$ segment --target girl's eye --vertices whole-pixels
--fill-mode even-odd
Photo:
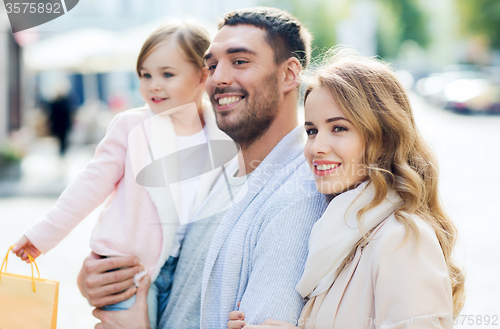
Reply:
[[[164,75],[162,75],[166,78],[169,78],[173,76],[173,74],[169,73],[164,73]]]
[[[340,126],[336,126],[334,127],[333,128],[333,132],[340,132],[347,131],[347,128]]]
[[[151,78],[151,75],[147,73],[146,73],[142,74],[143,79],[144,78],[148,78],[147,79]]]
[[[309,137],[310,136],[317,134],[317,129],[313,128],[309,129],[306,129],[306,133]]]

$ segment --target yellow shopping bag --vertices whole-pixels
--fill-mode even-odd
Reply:
[[[6,272],[7,268],[8,255],[14,246],[10,246],[0,269],[0,329],[55,329],[57,322],[57,313],[59,282],[40,278],[38,268],[33,258],[28,254],[31,264],[32,276],[27,276],[19,275]],[[38,278],[34,278],[33,265],[34,263],[38,274]]]

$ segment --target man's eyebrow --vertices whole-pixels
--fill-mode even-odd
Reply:
[[[340,120],[344,120],[350,122],[347,118],[342,117],[338,116],[340,117],[336,117],[330,118],[325,120],[326,123],[328,123]]]
[[[257,55],[255,54],[257,53],[245,47],[231,47],[233,48],[228,48],[226,51],[227,54],[241,53],[245,53],[253,55]]]
[[[204,55],[203,60],[206,60],[204,61],[211,59],[209,58],[213,57],[213,54],[212,53],[208,53]]]
[[[228,48],[226,51],[227,54],[241,53],[245,53],[253,55],[256,55],[256,52],[252,50],[245,47],[231,47],[233,48]],[[203,58],[206,61],[213,57],[213,54],[209,52],[210,53],[205,54]]]

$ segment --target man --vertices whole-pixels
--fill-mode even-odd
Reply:
[[[297,112],[299,73],[309,60],[310,50],[310,37],[300,23],[287,13],[272,8],[254,8],[228,13],[219,27],[219,31],[205,57],[209,73],[206,88],[215,112],[218,126],[241,146],[242,156],[236,168],[227,168],[231,190],[229,196],[221,182],[215,186],[196,216],[198,220],[191,224],[183,243],[167,308],[160,318],[159,328],[226,328],[228,313],[236,308],[240,301],[248,323],[259,323],[268,318],[290,321],[297,318],[305,302],[294,289],[302,273],[307,254],[308,237],[313,225],[325,209],[327,201],[316,190],[314,181],[303,156],[305,137],[302,127],[298,127]],[[109,273],[103,272],[114,268],[135,265],[132,257],[102,260],[90,258],[85,263],[79,278],[80,289],[93,305],[100,306],[126,299],[135,292],[134,287],[118,295],[109,295],[123,290],[130,286],[132,276],[140,270],[136,267]],[[103,322],[95,328],[147,328],[147,309],[145,298],[148,282],[147,277],[138,289],[136,305],[127,311],[115,312],[94,311],[94,315]],[[220,207],[230,209],[220,212]]]

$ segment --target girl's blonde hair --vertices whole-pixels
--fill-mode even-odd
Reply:
[[[406,239],[411,229],[419,238],[418,230],[415,223],[408,214],[415,213],[434,228],[445,258],[452,284],[453,306],[454,314],[459,314],[463,306],[465,297],[464,288],[464,274],[451,257],[457,241],[457,231],[452,221],[445,213],[438,194],[438,170],[436,157],[424,140],[416,127],[408,96],[395,74],[387,65],[375,59],[362,57],[350,50],[334,50],[327,52],[326,63],[315,72],[305,93],[304,103],[312,90],[319,87],[326,87],[342,111],[358,130],[366,142],[363,158],[371,184],[375,187],[376,194],[374,200],[358,213],[358,221],[364,212],[382,202],[390,188],[396,190],[403,202],[400,208],[395,211],[395,217],[406,227]]]
[[[145,42],[139,54],[136,66],[136,70],[139,77],[141,76],[140,69],[145,59],[159,46],[171,38],[174,38],[177,44],[188,60],[201,70],[205,65],[203,57],[210,44],[210,37],[207,31],[202,27],[196,24],[188,22],[181,23],[170,23],[161,26],[150,35]]]

